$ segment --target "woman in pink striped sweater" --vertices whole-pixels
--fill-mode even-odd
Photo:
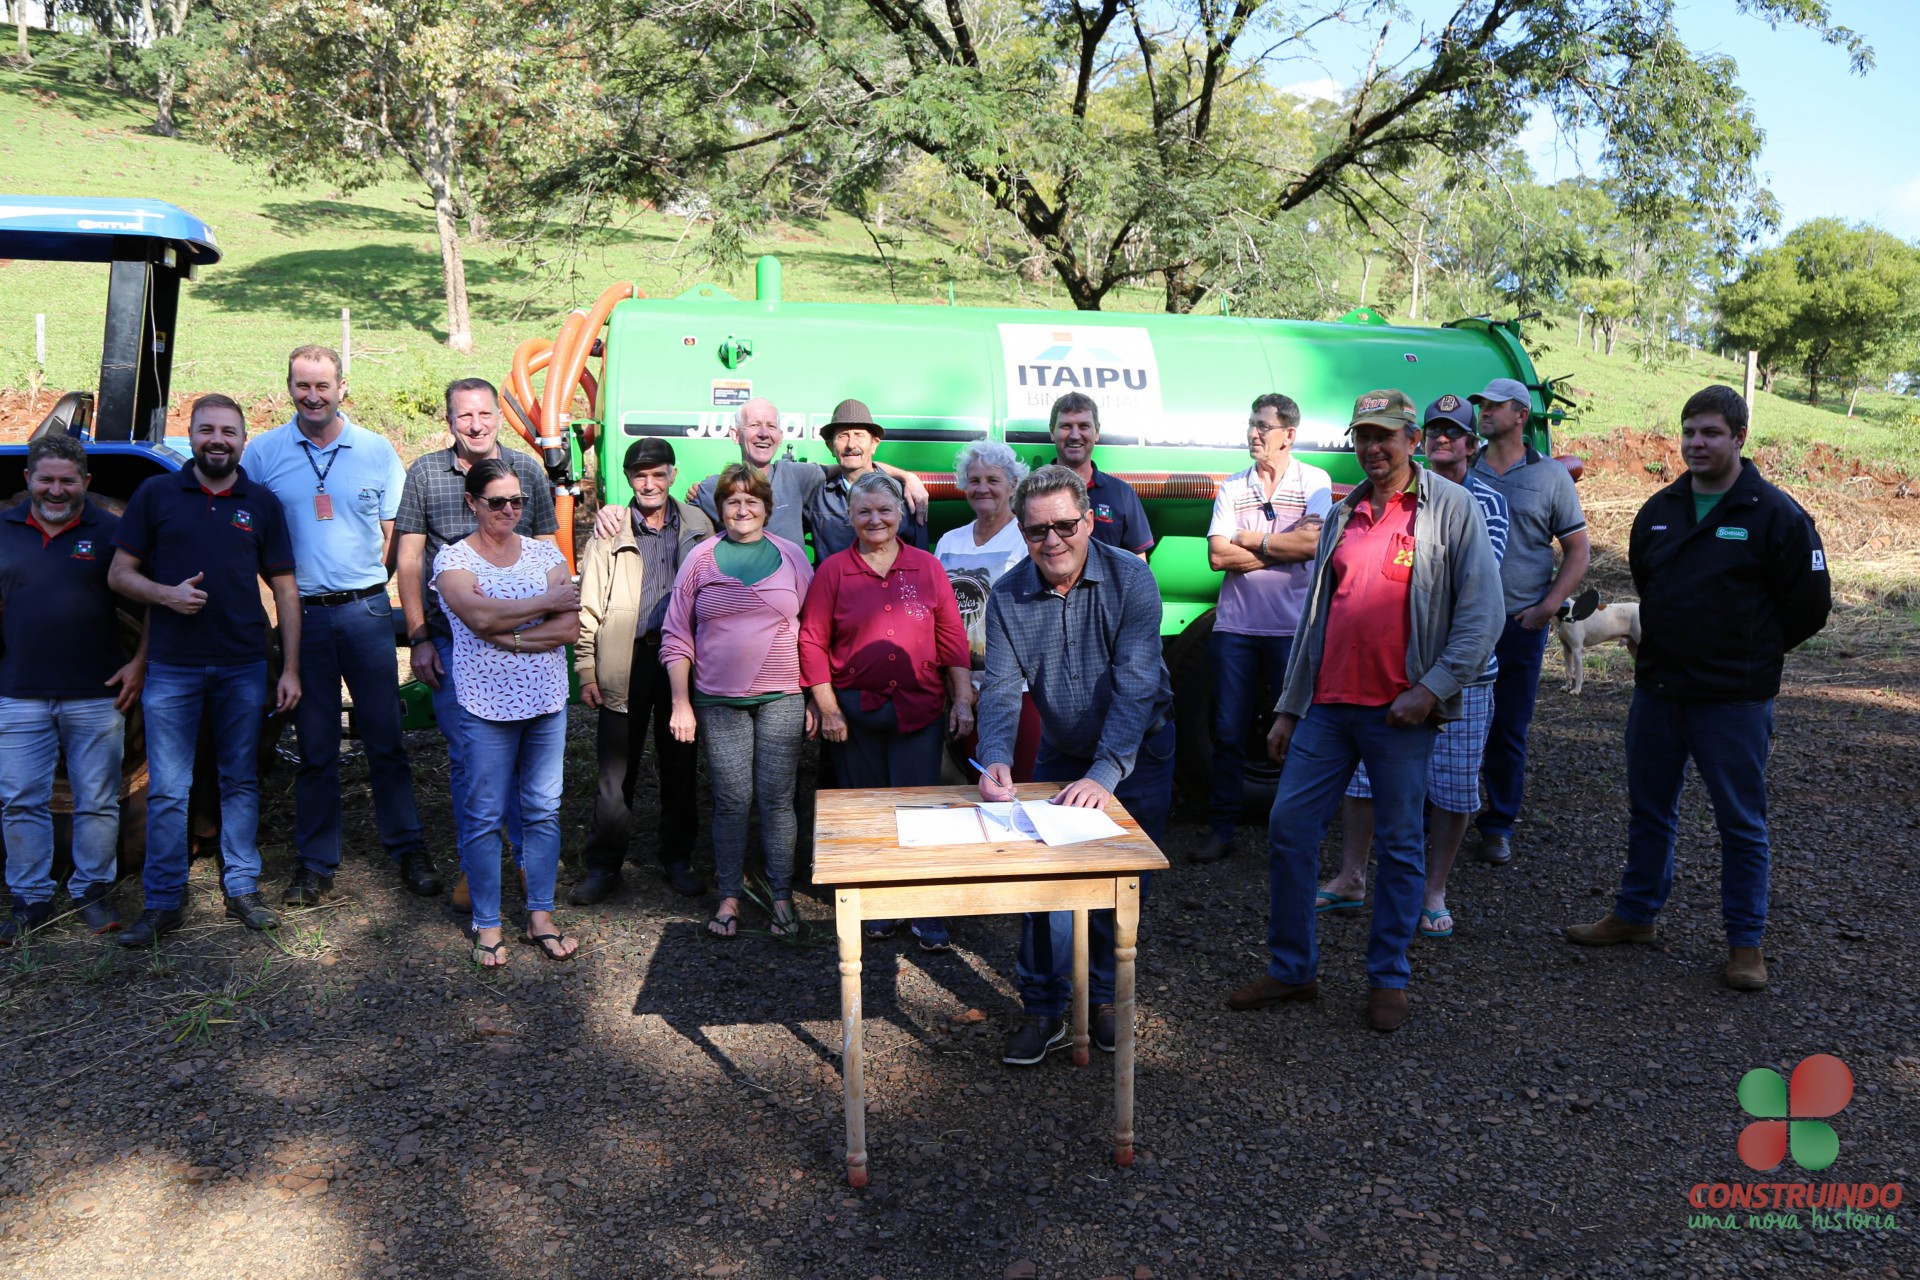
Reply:
[[[712,828],[720,902],[707,930],[720,939],[737,936],[750,802],[757,806],[773,908],[772,933],[783,937],[796,929],[790,887],[796,832],[793,797],[802,743],[814,727],[802,693],[798,653],[799,613],[814,573],[801,548],[764,530],[774,502],[767,477],[741,463],[721,472],[714,495],[726,532],[695,547],[679,569],[663,625],[660,659],[668,673],[672,696],[671,730],[678,741],[702,743],[715,805]]]

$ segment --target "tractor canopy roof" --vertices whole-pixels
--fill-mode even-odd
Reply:
[[[171,204],[148,199],[27,196],[0,194],[0,258],[60,261],[108,262],[116,260],[115,238],[129,236],[170,242],[182,252],[181,268],[216,263],[222,256],[211,228],[199,218]]]

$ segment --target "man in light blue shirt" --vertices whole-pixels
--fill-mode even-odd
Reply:
[[[289,356],[289,392],[296,410],[292,421],[256,437],[244,455],[248,475],[272,491],[284,507],[293,547],[302,612],[301,680],[305,695],[294,713],[300,760],[296,777],[295,871],[283,898],[287,906],[314,906],[330,889],[339,864],[342,815],[339,750],[342,680],[353,695],[356,722],[365,747],[376,816],[383,844],[409,890],[426,897],[440,893],[442,884],[424,847],[401,730],[392,606],[387,595],[388,551],[406,473],[393,446],[380,434],[355,425],[338,409],[346,390],[339,353],[323,346],[302,346]]]

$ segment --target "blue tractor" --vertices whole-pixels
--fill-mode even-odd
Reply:
[[[166,429],[181,285],[222,256],[211,229],[198,218],[170,204],[154,200],[48,197],[0,195],[0,259],[103,263],[109,267],[101,366],[97,391],[66,392],[33,431],[30,439],[59,431],[85,440],[89,456],[92,499],[116,513],[139,484],[156,474],[178,470],[190,460],[185,449],[168,447]],[[137,706],[127,718],[120,843],[122,873],[137,867],[144,857],[147,771],[141,718]],[[26,444],[0,444],[0,508],[24,500]],[[218,832],[212,806],[199,800],[209,789],[196,785],[191,826],[198,845]],[[62,780],[55,797],[57,843],[67,842],[59,810],[72,804]],[[123,615],[123,626],[135,631],[138,618]]]

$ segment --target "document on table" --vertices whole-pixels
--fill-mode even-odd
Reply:
[[[1040,841],[1055,846],[1124,835],[1123,829],[1098,809],[1068,808],[1041,801],[982,803],[976,808],[895,808],[900,847]]]

